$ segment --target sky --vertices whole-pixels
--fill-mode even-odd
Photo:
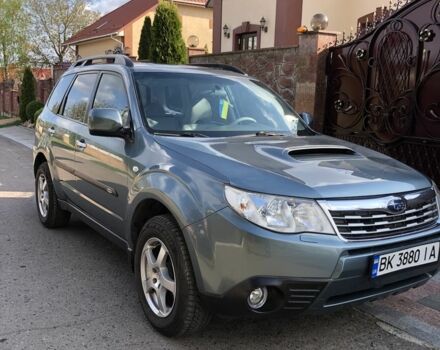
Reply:
[[[89,0],[89,8],[93,10],[98,11],[102,14],[105,14],[111,11],[120,6],[128,1],[129,0]]]

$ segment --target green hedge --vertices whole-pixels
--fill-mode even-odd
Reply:
[[[26,105],[26,115],[27,119],[33,122],[36,120],[35,116],[37,112],[43,108],[44,108],[44,104],[38,101],[32,101]]]
[[[44,109],[44,107],[41,108],[35,112],[33,120],[34,120],[35,123],[36,120],[40,115],[43,111]]]

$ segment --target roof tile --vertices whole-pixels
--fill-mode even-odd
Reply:
[[[73,44],[81,41],[85,41],[90,39],[109,35],[121,31],[123,27],[143,14],[158,4],[158,0],[132,0],[100,18],[100,19],[74,35],[64,43],[64,45]],[[179,3],[200,6],[205,6],[207,1],[208,0],[174,0],[175,3]]]

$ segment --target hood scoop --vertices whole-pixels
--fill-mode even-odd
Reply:
[[[304,147],[299,147],[288,151],[288,155],[293,158],[299,161],[311,161],[330,160],[353,159],[357,159],[363,157],[351,149],[347,147],[339,146],[306,146]]]

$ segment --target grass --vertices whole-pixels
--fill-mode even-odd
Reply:
[[[0,120],[9,119],[10,117],[4,115],[0,115]]]

